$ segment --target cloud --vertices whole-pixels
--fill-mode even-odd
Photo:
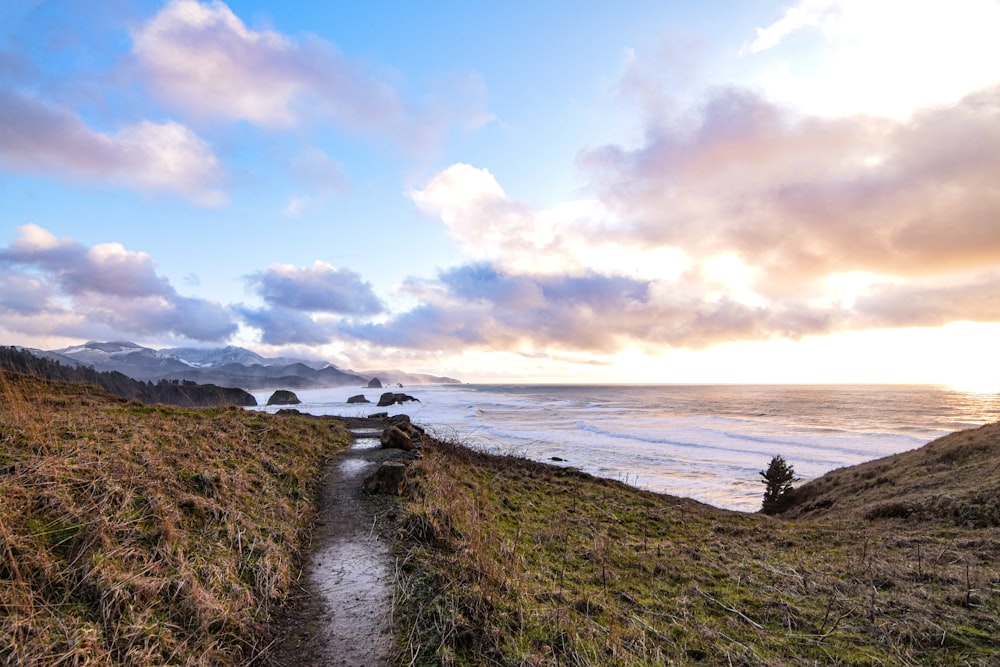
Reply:
[[[384,310],[384,305],[374,292],[370,283],[363,280],[359,274],[347,269],[339,269],[318,260],[310,267],[297,267],[286,265],[275,265],[265,271],[254,274],[248,278],[248,285],[270,305],[282,308],[308,312],[318,312],[357,316],[378,314]]]
[[[386,306],[375,294],[372,285],[355,272],[347,269],[339,269],[318,260],[312,266],[302,267],[276,265],[247,277],[247,283],[249,288],[265,301],[267,308],[237,307],[238,311],[249,325],[260,330],[262,343],[274,345],[301,344],[325,344],[331,342],[337,333],[332,316],[356,319],[381,314]]]
[[[621,224],[600,200],[590,199],[565,202],[545,210],[509,198],[490,171],[459,162],[438,173],[423,187],[408,194],[422,212],[439,218],[466,252],[474,259],[489,262],[515,273],[522,272],[582,275],[587,272],[614,273],[625,271],[638,276],[662,275],[665,267],[682,268],[683,258],[673,251],[654,251],[641,255],[631,239],[617,232]]]
[[[578,162],[591,176],[601,199],[618,219],[630,221],[624,234],[651,247],[676,246],[695,258],[730,253],[761,272],[757,285],[766,298],[811,289],[828,274],[858,271],[909,277],[990,267],[1000,261],[1000,230],[992,213],[1000,204],[1000,191],[993,185],[1000,166],[1000,86],[969,95],[956,105],[930,108],[903,122],[860,116],[835,119],[796,116],[746,90],[717,90],[687,126],[653,134],[643,146],[631,149],[610,145],[583,152]]]
[[[449,122],[482,122],[484,92],[472,85],[464,85],[447,95],[448,105],[436,100],[432,109],[420,110],[405,102],[394,85],[358,61],[351,60],[330,43],[312,35],[298,40],[270,29],[256,30],[248,27],[225,3],[218,1],[174,0],[134,33],[134,54],[158,97],[174,107],[197,117],[249,122],[264,127],[285,128],[313,122],[331,122],[350,131],[385,137],[407,146],[421,145],[437,136]]]
[[[99,244],[89,248],[69,239],[59,239],[47,230],[34,224],[18,228],[18,237],[8,247],[0,249],[0,279],[5,295],[0,305],[11,316],[8,327],[27,332],[37,332],[49,325],[53,334],[82,337],[95,331],[114,334],[173,335],[204,341],[224,341],[237,332],[237,325],[228,310],[214,302],[179,295],[166,279],[155,274],[155,264],[147,254],[128,250],[118,243]]]
[[[226,203],[226,195],[218,188],[224,179],[223,169],[208,144],[184,126],[174,122],[156,123],[147,121],[125,126],[114,134],[104,134],[91,129],[75,114],[48,104],[36,98],[0,88],[0,165],[11,171],[51,173],[100,182],[109,182],[139,190],[173,192],[187,197],[202,205],[217,206]]]
[[[902,120],[858,116],[827,118],[797,114],[751,91],[734,88],[714,90],[699,107],[684,114],[652,119],[645,141],[637,147],[603,146],[581,152],[578,162],[596,196],[544,209],[511,199],[489,171],[466,164],[451,165],[410,196],[422,212],[438,217],[475,262],[439,273],[435,280],[411,280],[403,290],[420,304],[410,311],[376,323],[341,325],[346,334],[375,343],[423,349],[474,347],[523,353],[673,347],[701,348],[729,341],[792,338],[874,328],[936,326],[957,321],[995,321],[1000,315],[996,269],[1000,264],[1000,190],[996,186],[1000,163],[1000,86],[970,94],[954,105],[931,107]]]
[[[20,314],[28,316],[34,316],[45,312],[53,307],[51,300],[55,295],[54,291],[42,281],[31,275],[13,271],[0,272],[0,312],[11,314]]]
[[[836,0],[804,0],[786,9],[785,13],[780,19],[765,27],[756,29],[756,37],[751,44],[743,49],[742,53],[758,53],[775,47],[789,35],[805,28],[818,28],[837,6]]]
[[[833,313],[830,308],[758,308],[726,297],[711,300],[697,296],[697,281],[684,284],[638,280],[626,277],[591,274],[572,276],[511,274],[481,262],[443,271],[434,282],[411,283],[407,288],[421,299],[420,306],[380,323],[344,323],[338,327],[343,334],[375,344],[432,350],[471,347],[529,353],[540,350],[583,351],[608,354],[632,345],[703,348],[727,340],[805,335],[829,330]]]
[[[851,304],[790,299],[757,304],[745,303],[729,295],[708,295],[702,277],[690,275],[680,282],[653,282],[597,275],[579,277],[508,274],[486,264],[472,264],[442,272],[436,280],[409,284],[409,289],[420,296],[419,306],[380,322],[348,321],[336,325],[339,334],[374,345],[432,351],[462,350],[507,351],[529,356],[540,353],[550,356],[568,353],[613,354],[629,347],[658,351],[664,347],[701,349],[732,341],[787,339],[875,328],[934,327],[957,321],[996,321],[1000,316],[1000,276],[993,274],[943,287],[932,283],[872,285]]]
[[[306,147],[291,161],[289,168],[298,185],[309,194],[296,194],[291,196],[282,213],[288,217],[297,217],[309,208],[322,203],[331,197],[341,197],[347,195],[350,189],[350,183],[343,165],[329,157],[324,151],[314,147]]]
[[[320,195],[344,196],[349,190],[349,182],[346,171],[342,165],[328,156],[324,151],[315,147],[307,147],[302,149],[296,158],[292,161],[291,168],[293,174],[299,182],[308,187],[310,191]]]
[[[816,113],[839,115],[858,111],[904,118],[918,108],[956,101],[970,91],[998,82],[996,63],[1000,60],[1000,44],[996,38],[1000,27],[1000,4],[992,0],[956,0],[947,4],[931,2],[843,0],[800,0],[788,7],[780,18],[756,31],[756,37],[740,54],[761,60],[768,72],[760,79],[770,94]]]
[[[1000,274],[989,272],[955,284],[919,283],[882,285],[858,298],[852,308],[860,324],[873,327],[893,327],[912,326],[933,327],[959,321],[1000,322]]]
[[[329,343],[333,336],[333,327],[317,321],[306,313],[288,308],[278,307],[257,309],[238,305],[236,309],[250,326],[261,331],[261,342],[270,345],[290,345],[294,344],[319,345]]]

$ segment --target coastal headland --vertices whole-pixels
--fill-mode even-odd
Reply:
[[[426,437],[407,469],[402,494],[370,503],[394,563],[391,664],[678,665],[924,664],[989,665],[1000,659],[995,633],[1000,621],[1000,517],[997,513],[1000,426],[992,425],[942,438],[917,451],[839,471],[803,486],[786,514],[771,516],[730,511],[515,457],[491,455]],[[286,412],[270,414],[233,408],[169,408],[116,397],[92,385],[64,383],[3,371],[0,380],[0,660],[4,664],[243,664],[271,660],[286,628],[280,624],[315,545],[324,472],[335,462],[351,460],[348,420]],[[366,502],[359,490],[336,502]]]

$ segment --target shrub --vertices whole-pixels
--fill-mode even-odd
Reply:
[[[794,468],[779,454],[772,458],[766,471],[761,471],[757,474],[762,476],[766,486],[761,511],[765,514],[772,515],[778,513],[787,507],[791,498],[792,484],[799,480],[795,476]]]

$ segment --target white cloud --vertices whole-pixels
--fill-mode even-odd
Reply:
[[[18,290],[19,294],[0,299],[0,309],[4,309],[5,327],[12,331],[87,338],[137,335],[180,336],[194,340],[223,341],[236,332],[237,326],[229,310],[215,302],[179,295],[166,278],[155,274],[155,263],[147,253],[129,250],[119,243],[103,243],[88,247],[68,238],[59,239],[49,231],[36,225],[26,225],[18,228],[18,237],[7,248],[0,248],[0,286]]]
[[[393,84],[361,62],[347,57],[333,45],[313,35],[296,39],[271,29],[251,29],[222,1],[173,0],[133,34],[134,54],[149,84],[162,100],[179,110],[197,117],[250,122],[264,127],[283,128],[330,121],[347,130],[387,138],[406,147],[419,147],[437,139],[450,122],[475,128],[492,118],[484,109],[485,89],[474,75],[464,78],[442,95],[429,95],[427,109],[407,103]]]
[[[759,80],[772,98],[793,103],[805,111],[830,115],[858,113],[905,117],[920,107],[954,102],[969,92],[1000,80],[1000,4],[992,0],[954,0],[950,2],[913,2],[909,0],[801,0],[786,10],[783,16],[766,27],[758,29],[756,39],[742,51],[744,55],[765,56],[769,69]],[[796,32],[813,36],[813,40],[790,40]]]
[[[512,272],[532,274],[563,274],[580,275],[591,273],[658,279],[678,276],[688,263],[680,249],[668,247],[652,247],[636,242],[623,233],[622,225],[600,201],[591,199],[564,202],[547,209],[540,209],[509,198],[490,171],[459,162],[436,174],[424,188],[409,193],[411,198],[423,212],[440,218],[469,255],[478,260],[486,260]]]
[[[218,206],[227,202],[226,194],[218,187],[224,180],[223,169],[208,143],[181,124],[174,122],[155,123],[148,121],[125,126],[115,133],[107,134],[92,130],[75,114],[28,96],[0,89],[0,164],[12,171],[49,173],[104,183],[109,182],[140,190],[178,193],[206,206]]]
[[[312,199],[308,197],[300,195],[294,195],[290,197],[283,210],[283,215],[292,218],[300,216],[306,209],[312,201]]]
[[[138,169],[132,172],[131,178],[141,187],[154,190],[178,189],[189,194],[201,205],[213,207],[225,205],[228,201],[226,194],[218,189],[211,189],[211,184],[220,180],[221,166],[208,143],[177,122],[157,123],[145,121],[138,124],[126,127],[117,136],[125,151],[131,155]]]
[[[788,8],[780,19],[764,28],[760,28],[756,30],[757,37],[749,46],[744,48],[742,53],[756,53],[776,47],[782,41],[791,34],[805,28],[816,28],[820,26],[825,18],[837,4],[836,0],[802,0],[797,4]]]

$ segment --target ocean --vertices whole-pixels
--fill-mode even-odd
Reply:
[[[968,393],[935,386],[784,386],[634,385],[630,386],[511,385],[416,385],[402,389],[375,390],[347,387],[295,391],[303,403],[296,408],[314,414],[361,416],[374,412],[404,413],[442,439],[451,438],[476,447],[567,466],[658,492],[688,497],[723,508],[754,512],[760,505],[764,485],[758,473],[766,468],[772,456],[781,454],[804,482],[834,469],[913,449],[947,433],[1000,420],[1000,394]],[[374,406],[383,391],[404,391],[421,401],[385,409]],[[363,392],[372,405],[346,404],[347,397]],[[256,392],[256,399],[263,406],[271,392]]]

